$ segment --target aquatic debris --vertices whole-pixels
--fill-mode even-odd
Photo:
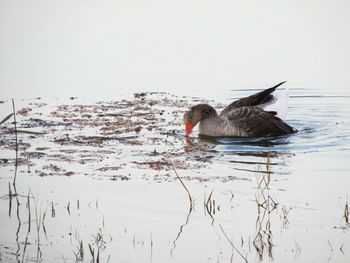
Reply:
[[[33,108],[27,107],[25,108],[23,108],[17,111],[17,115],[27,116],[30,111],[31,113],[32,109]]]
[[[64,169],[56,165],[50,164],[51,165],[46,165],[42,167],[42,170],[35,170],[35,173],[39,176],[43,177],[44,176],[71,176],[75,174],[75,173],[71,171],[67,171]]]
[[[130,162],[133,163],[137,165],[137,167],[142,168],[146,168],[155,170],[160,171],[160,170],[167,171],[172,170],[174,166],[177,169],[187,170],[190,169],[197,169],[205,167],[205,163],[194,162],[187,160],[183,160],[178,158],[173,161],[170,161],[166,158],[164,157],[156,160],[138,161],[134,161]],[[172,158],[177,157],[178,157],[177,154],[172,154]],[[155,158],[159,155],[148,155]]]
[[[116,180],[126,181],[131,179],[127,176],[123,175],[113,175],[111,178],[112,181],[118,181]]]
[[[197,99],[179,97],[166,93],[146,93],[129,98],[112,101],[103,101],[88,103],[81,103],[77,100],[62,103],[56,100],[45,103],[31,100],[18,111],[22,116],[16,128],[19,137],[15,140],[13,135],[15,130],[12,125],[6,123],[0,126],[0,134],[6,134],[0,142],[0,150],[12,150],[18,148],[20,157],[16,158],[9,155],[3,155],[0,164],[11,165],[16,162],[19,166],[26,165],[41,176],[54,175],[63,176],[74,175],[67,167],[73,163],[95,165],[94,173],[90,174],[94,179],[98,176],[115,180],[125,180],[133,178],[122,171],[125,169],[149,169],[163,172],[156,175],[148,176],[147,181],[151,178],[157,181],[172,180],[168,173],[172,168],[169,162],[161,156],[166,156],[172,160],[174,167],[178,170],[185,170],[194,169],[198,171],[209,166],[217,158],[221,158],[224,153],[207,150],[215,146],[201,141],[192,145],[183,137],[182,126],[182,112]],[[218,180],[225,182],[236,180],[250,180],[250,178],[231,176],[204,177],[198,175],[184,177],[184,179],[201,181]],[[67,171],[55,171],[48,167],[39,167],[41,161],[47,161],[61,168],[65,167]],[[46,129],[43,131],[27,131],[28,128]],[[106,168],[110,166],[121,167],[115,170]],[[74,170],[74,174],[80,174],[84,173],[80,170]],[[110,173],[119,169],[118,174]],[[137,175],[145,179],[145,175]],[[154,151],[156,146],[158,151]],[[125,179],[122,175],[126,175]]]
[[[41,127],[39,128],[46,127],[50,127],[59,126],[63,125],[63,123],[52,121],[54,120],[45,120],[38,118],[28,118],[30,119],[25,119],[21,121],[20,126],[22,128],[34,128]]]
[[[158,161],[133,161],[132,163],[136,164],[140,167],[142,167],[146,166],[148,168],[156,170],[170,170],[171,166],[171,164],[169,162],[162,160]]]
[[[122,167],[120,166],[105,166],[103,167],[98,168],[95,170],[100,171],[104,171],[102,172],[111,171],[116,171],[122,169]]]

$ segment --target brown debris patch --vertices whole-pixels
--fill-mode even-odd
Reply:
[[[170,170],[170,163],[166,161],[145,161],[141,162],[136,161],[132,162],[137,165],[140,168],[145,168],[157,170]]]
[[[42,170],[35,170],[35,172],[37,175],[42,177],[47,176],[71,176],[75,174],[74,172],[70,171],[66,171],[65,169],[61,168],[56,165],[51,164],[42,167]]]
[[[98,171],[103,171],[101,172],[110,171],[116,171],[122,168],[119,166],[106,166],[96,169]]]
[[[54,172],[61,172],[62,170],[61,168],[56,165],[51,164],[49,165],[43,166],[42,169],[47,170]]]
[[[123,142],[127,145],[143,145],[144,143],[138,140],[134,139],[129,139],[131,140],[126,140]]]
[[[124,181],[126,181],[130,179],[129,177],[122,175],[116,175],[112,176],[110,180],[115,181],[119,180]]]
[[[188,169],[196,169],[205,167],[205,164],[201,163],[196,163],[188,161],[178,159],[174,159],[173,161],[168,160],[170,159],[163,158],[162,159],[154,161],[153,160],[147,161],[133,161],[132,163],[136,164],[138,168],[146,168],[148,169],[169,171],[173,169],[173,165],[175,169],[187,170]]]
[[[155,171],[161,171],[158,178],[152,173],[147,175],[147,179],[164,180],[166,174],[172,174],[170,160],[176,169],[198,169],[209,165],[203,160],[197,160],[191,152],[185,150],[186,146],[183,141],[183,128],[182,117],[183,111],[193,104],[193,99],[174,96],[166,93],[141,93],[126,99],[121,99],[113,101],[104,101],[88,103],[79,103],[79,99],[67,100],[63,104],[56,99],[45,103],[38,99],[35,101],[31,100],[16,113],[21,116],[17,124],[19,128],[38,128],[46,132],[45,136],[27,135],[19,134],[19,164],[27,165],[40,176],[56,175],[61,176],[70,176],[74,174],[81,174],[109,178],[113,176],[111,180],[128,180],[134,176],[115,175],[124,165],[129,168],[149,169]],[[0,148],[4,153],[0,160],[0,165],[7,166],[14,164],[13,155],[16,145],[13,123],[9,122],[0,127],[0,133],[2,137],[0,141]],[[89,171],[69,171],[72,164],[89,164],[93,169]],[[114,162],[123,158],[122,164]],[[137,171],[135,176],[142,176]]]
[[[31,113],[32,109],[33,108],[27,107],[19,110],[18,110],[16,114],[18,115],[27,116],[30,111]]]

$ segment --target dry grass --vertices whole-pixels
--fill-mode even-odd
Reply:
[[[347,201],[344,208],[344,215],[345,221],[348,225],[349,221],[349,208],[348,201]]]
[[[4,123],[12,117],[13,113],[12,113],[8,115],[1,121],[0,120],[0,125]]]
[[[225,232],[222,226],[221,225],[220,223],[219,225],[221,229],[221,230],[228,241],[233,249],[240,255],[245,262],[248,262],[247,257],[242,254],[234,245],[232,241],[231,241]]]
[[[256,225],[257,233],[253,242],[253,244],[259,256],[259,260],[263,260],[264,256],[264,251],[267,250],[269,258],[273,259],[273,254],[272,250],[273,246],[273,237],[271,227],[271,223],[270,216],[273,211],[277,209],[278,203],[274,200],[270,194],[271,173],[270,168],[271,168],[269,155],[267,155],[266,166],[266,171],[258,172],[257,177],[257,185],[258,193],[255,200],[257,205],[258,212],[257,216]],[[261,171],[261,167],[258,167],[258,171]]]
[[[16,115],[14,99],[12,99],[13,115],[14,120],[15,136],[16,144],[15,149],[16,153],[15,166],[15,170],[13,182],[13,186],[15,187],[16,179],[17,175],[18,161],[18,141],[17,126]]]
[[[288,208],[288,210],[285,206],[283,207],[282,208],[282,213],[283,227],[286,227],[289,223],[288,216],[290,212],[292,209],[293,208]]]
[[[188,189],[181,178],[180,177],[177,172],[172,162],[169,159],[169,163],[170,163],[173,170],[176,176],[184,188],[187,193],[189,199],[190,207],[190,211],[194,210],[193,209],[193,199]]]
[[[218,206],[216,201],[213,197],[213,189],[206,200],[206,198],[204,195],[204,208],[206,213],[208,213],[212,220],[212,226],[214,223],[214,216],[216,212],[216,211],[220,211],[220,207],[219,204]]]

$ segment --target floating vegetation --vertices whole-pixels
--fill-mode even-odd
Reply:
[[[58,175],[68,176],[84,173],[80,171],[70,171],[65,167],[73,163],[96,165],[94,177],[101,176],[126,179],[130,177],[121,176],[123,170],[133,170],[141,168],[148,168],[163,172],[164,175],[172,169],[171,164],[160,155],[154,154],[159,147],[171,158],[176,169],[198,169],[205,168],[208,164],[199,161],[189,152],[184,154],[182,136],[183,128],[180,108],[184,110],[191,105],[191,101],[181,99],[168,94],[154,94],[146,93],[144,97],[136,96],[131,99],[124,99],[117,101],[107,101],[84,104],[67,103],[69,104],[30,103],[16,112],[20,117],[16,119],[15,100],[12,101],[13,111],[1,121],[0,132],[2,139],[0,145],[0,149],[16,150],[16,156],[7,156],[0,161],[7,165],[12,165],[15,161],[17,166],[27,165],[28,169],[32,167],[37,175],[41,176]],[[60,170],[53,170],[51,164],[40,167],[37,166],[42,160],[59,163]],[[120,173],[111,175],[110,165],[120,168]],[[5,121],[14,118],[14,129]],[[201,152],[204,161],[206,155]],[[39,144],[46,146],[35,147]],[[14,181],[18,173],[15,172]]]
[[[313,140],[313,131],[301,129],[300,137],[254,139],[250,140],[236,139],[183,138],[182,112],[195,102],[195,98],[186,98],[156,93],[141,93],[129,98],[114,101],[82,102],[76,98],[66,101],[52,100],[44,103],[36,100],[13,100],[13,113],[1,116],[0,135],[2,193],[0,197],[3,207],[1,217],[5,226],[0,244],[0,262],[139,262],[143,261],[158,262],[185,262],[240,262],[298,260],[309,262],[313,252],[323,255],[319,259],[328,259],[330,251],[332,260],[341,262],[348,255],[349,207],[347,201],[341,203],[341,209],[328,206],[319,194],[325,194],[332,200],[338,197],[323,181],[321,193],[316,189],[304,188],[312,176],[308,177],[315,164],[304,157],[304,145]],[[317,162],[329,158],[328,153],[315,151]],[[348,189],[338,183],[339,193],[343,194]],[[298,165],[303,162],[306,168],[303,173]],[[340,142],[332,139],[326,143],[333,145]],[[1,106],[12,106],[10,99]],[[293,162],[297,164],[297,172],[293,173]],[[329,175],[323,172],[321,181]],[[328,211],[335,211],[332,217],[328,215]],[[305,246],[310,237],[313,242]],[[342,139],[341,148],[346,150]],[[300,183],[301,176],[306,183]]]

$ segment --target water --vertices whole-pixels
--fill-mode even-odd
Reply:
[[[0,219],[6,227],[0,230],[1,261],[89,262],[99,254],[101,262],[217,262],[244,261],[243,256],[250,262],[269,261],[282,262],[347,262],[350,251],[349,225],[345,220],[344,213],[349,193],[349,152],[350,148],[349,93],[345,91],[335,94],[322,90],[292,89],[287,122],[299,130],[298,134],[273,138],[229,138],[210,140],[197,137],[196,129],[190,140],[183,137],[182,112],[204,98],[179,97],[166,93],[150,93],[126,96],[112,101],[99,101],[76,99],[32,99],[16,100],[18,129],[34,131],[46,131],[46,135],[19,134],[19,163],[16,182],[17,196],[9,197],[8,182],[12,183],[15,165],[14,136],[10,132],[13,124],[9,121],[1,127],[1,150]],[[220,99],[208,102],[219,108],[230,102],[232,98],[252,94],[250,90],[235,90]],[[173,171],[172,164],[193,197],[194,209],[190,210],[188,195]],[[0,112],[5,115],[11,112],[11,101],[5,99]],[[29,213],[32,226],[29,231]]]
[[[349,224],[346,220],[346,205],[349,199],[350,101],[350,63],[349,1],[262,2],[258,1],[115,1],[42,1],[2,0],[0,8],[0,120],[13,111],[10,97],[15,99],[18,129],[28,132],[18,134],[19,147],[16,171],[15,142],[12,119],[0,126],[0,262],[98,262],[131,262],[244,262],[245,258],[250,262],[348,262],[350,251]],[[198,139],[196,128],[190,140],[183,137],[182,113],[190,106],[200,102],[207,102],[220,109],[235,99],[272,86],[284,80],[289,81],[280,88],[289,88],[291,96],[287,122],[299,130],[297,134],[275,138],[238,139]],[[190,209],[189,199],[173,168],[173,166],[192,196],[194,209]],[[11,183],[17,173],[16,188]]]

